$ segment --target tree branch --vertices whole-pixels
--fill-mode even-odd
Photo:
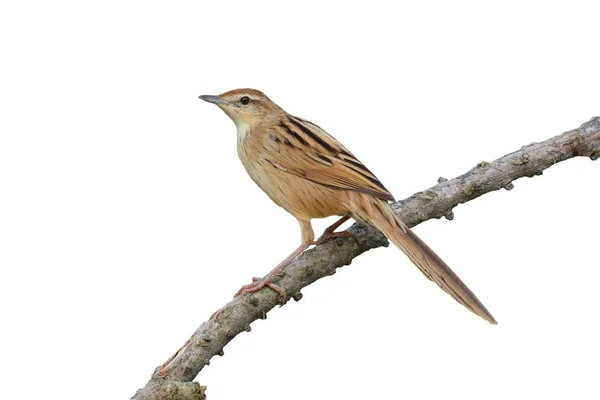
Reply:
[[[539,143],[533,143],[492,162],[481,162],[464,174],[451,180],[440,178],[437,185],[394,204],[393,208],[401,219],[410,227],[432,218],[453,218],[452,209],[457,205],[474,199],[486,193],[504,188],[510,191],[513,187],[512,182],[519,178],[541,175],[544,170],[559,162],[578,156],[585,156],[595,160],[600,157],[600,117],[594,117],[580,127]],[[192,381],[214,355],[223,355],[223,349],[238,333],[250,331],[250,324],[257,319],[265,319],[268,311],[280,304],[279,294],[266,288],[255,293],[235,298],[219,310],[200,326],[182,349],[163,366],[157,368],[146,386],[135,394],[133,399],[196,400],[204,398],[204,387]],[[339,238],[325,243],[305,252],[289,265],[276,283],[298,302],[301,298],[301,289],[317,280],[335,273],[337,268],[350,264],[352,259],[371,249],[388,245],[386,238],[374,229],[356,223],[349,230],[355,238]]]

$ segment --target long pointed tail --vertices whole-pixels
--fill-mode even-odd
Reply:
[[[407,255],[410,260],[415,264],[426,277],[434,282],[458,302],[474,313],[492,324],[497,324],[495,319],[473,293],[438,255],[403,223],[395,214],[388,203],[376,198],[370,197],[369,202],[370,209],[354,210],[359,219],[370,222],[376,227],[392,242]]]

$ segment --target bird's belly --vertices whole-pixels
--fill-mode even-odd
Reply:
[[[322,218],[334,215],[343,215],[347,212],[340,197],[344,195],[344,191],[330,188],[313,182],[276,168],[266,162],[249,165],[244,164],[248,173],[255,183],[277,204],[293,215],[300,218]]]

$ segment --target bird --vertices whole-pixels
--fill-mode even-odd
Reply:
[[[369,169],[352,153],[337,140],[317,125],[305,119],[292,116],[257,89],[236,89],[217,95],[201,95],[200,99],[218,106],[236,125],[238,155],[249,176],[268,196],[271,200],[296,218],[300,226],[301,234],[301,245],[263,278],[253,278],[252,283],[245,285],[236,293],[236,297],[255,292],[265,287],[275,290],[285,301],[286,295],[285,290],[273,283],[273,278],[309,247],[337,237],[351,237],[348,231],[334,231],[350,218],[379,230],[412,261],[424,275],[470,311],[492,324],[497,324],[496,320],[474,294],[435,252],[401,221],[392,209],[390,203],[395,201],[391,193]],[[310,219],[340,216],[340,220],[332,225],[316,240]]]

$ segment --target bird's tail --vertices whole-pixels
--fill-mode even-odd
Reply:
[[[427,278],[435,282],[441,288],[458,302],[474,313],[492,324],[497,324],[495,319],[473,293],[438,255],[403,223],[396,215],[387,202],[370,196],[364,196],[363,199],[368,201],[368,205],[364,203],[354,211],[361,221],[369,221],[378,229],[392,242],[407,255],[410,260],[414,263]]]

